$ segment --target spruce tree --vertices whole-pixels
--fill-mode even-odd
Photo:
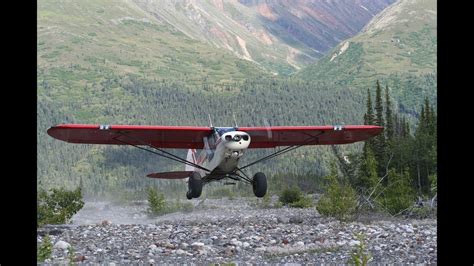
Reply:
[[[390,144],[392,142],[394,133],[394,128],[392,112],[391,104],[388,86],[386,86],[385,95],[385,114],[386,126],[385,131],[387,140]]]
[[[354,186],[359,192],[363,194],[367,194],[377,183],[378,179],[377,170],[377,163],[374,156],[373,152],[370,147],[366,147],[362,155],[362,159],[360,163],[358,174],[358,178],[354,185]]]
[[[383,111],[383,106],[381,93],[381,89],[379,81],[377,80],[376,96],[375,103],[375,108],[374,106],[375,112],[375,119],[374,121],[375,125],[382,126],[384,126]]]
[[[430,104],[428,99],[426,98],[424,103],[421,108],[420,117],[417,129],[415,133],[415,144],[416,146],[414,154],[414,166],[412,172],[415,178],[419,191],[423,193],[429,193],[430,189],[430,185],[429,176],[436,173],[436,156],[437,158],[436,149],[436,130],[434,126],[435,122],[434,120],[435,116],[433,108]]]
[[[373,142],[373,150],[375,158],[377,162],[378,167],[377,168],[377,172],[379,176],[383,176],[385,174],[386,160],[386,149],[385,134],[380,134],[375,136]],[[381,93],[381,89],[379,81],[377,80],[376,96],[375,103],[375,117],[374,124],[380,126],[384,126],[383,110],[383,106]]]
[[[374,115],[372,105],[370,90],[368,88],[367,90],[367,110],[365,115],[364,116],[364,124],[367,125],[373,125],[374,123]]]
[[[372,105],[370,89],[367,89],[367,101],[366,108],[367,108],[366,112],[364,116],[364,124],[367,125],[373,125],[374,123],[374,115]],[[372,138],[364,143],[364,153],[367,148],[373,146],[374,141]]]

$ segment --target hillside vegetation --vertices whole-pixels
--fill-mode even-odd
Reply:
[[[90,96],[80,102],[66,101],[60,104],[45,100],[39,102],[38,111],[38,155],[38,180],[43,186],[68,185],[77,185],[82,177],[85,185],[92,190],[84,189],[85,195],[90,191],[111,191],[115,185],[131,188],[147,184],[146,174],[158,171],[182,170],[184,166],[132,148],[73,144],[64,143],[49,137],[46,133],[47,128],[58,123],[74,122],[80,123],[177,125],[191,125],[204,126],[209,125],[207,114],[211,114],[215,126],[229,126],[234,124],[232,116],[234,112],[239,126],[286,125],[310,125],[359,124],[363,122],[359,114],[364,111],[363,97],[346,90],[314,83],[261,79],[245,82],[231,93],[214,93],[211,88],[198,90],[181,83],[154,82],[126,77],[113,80],[80,92]],[[316,148],[304,148],[254,167],[250,171],[265,171],[269,174],[279,173],[283,168],[288,173],[298,174],[310,172],[315,174],[324,171],[324,165],[332,156],[327,146]],[[251,150],[246,155],[244,163],[271,152],[271,150]],[[186,151],[173,151],[184,158]],[[358,145],[352,145],[347,149],[355,149]]]
[[[166,23],[162,23],[127,1],[42,1],[38,3],[38,81],[47,84],[48,95],[56,90],[63,94],[67,91],[72,94],[81,89],[112,77],[130,74],[152,80],[169,79],[185,81],[189,84],[200,84],[204,82],[223,83],[266,74],[256,64],[236,57],[230,52],[222,49],[216,49],[204,42],[191,39]]]
[[[433,1],[397,2],[373,20],[362,33],[342,43],[318,63],[288,78],[274,73],[290,73],[294,67],[285,54],[284,41],[280,40],[273,46],[260,45],[256,39],[234,24],[225,24],[224,29],[232,30],[246,41],[252,61],[223,46],[223,42],[212,43],[199,26],[188,21],[190,14],[200,14],[199,5],[214,5],[207,11],[218,12],[218,1],[202,1],[198,6],[168,1],[159,14],[157,4],[134,1],[42,1],[38,3],[38,104],[37,108],[38,184],[40,188],[64,187],[75,188],[82,180],[84,196],[105,196],[114,194],[126,197],[146,194],[145,187],[156,184],[172,197],[179,191],[184,198],[185,183],[177,181],[159,181],[146,178],[146,174],[154,172],[182,170],[184,166],[129,147],[70,144],[56,140],[45,134],[48,127],[62,123],[135,124],[142,125],[184,125],[207,126],[209,113],[215,126],[233,126],[233,112],[239,126],[362,124],[367,88],[374,88],[378,78],[383,86],[388,85],[393,102],[393,111],[405,114],[412,127],[416,125],[423,99],[436,103],[436,22],[433,18]],[[268,173],[270,186],[280,187],[298,184],[313,190],[321,189],[319,183],[328,170],[329,163],[334,157],[331,147],[319,146],[300,149],[252,167],[248,174],[260,171]],[[277,4],[265,7],[258,1],[239,1],[245,5],[223,1],[225,13],[206,17],[204,27],[227,21],[229,12],[234,21],[257,23],[269,8],[281,18],[272,25],[274,37],[282,33],[285,25],[298,25],[297,8],[286,14]],[[270,150],[248,150],[243,163],[250,162],[274,151]],[[340,146],[343,155],[362,150],[362,144]],[[391,1],[373,2],[369,10],[380,10]],[[295,37],[294,43],[301,48],[306,41]],[[362,27],[363,15],[351,29]],[[171,150],[184,158],[186,150]],[[317,30],[314,20],[306,30]],[[410,16],[405,15],[408,10],[420,13]],[[339,36],[349,36],[351,31],[347,30]],[[345,16],[341,16],[340,21],[352,21]],[[267,61],[258,56],[271,55]],[[251,186],[239,189],[251,191]],[[258,30],[268,29],[259,24]],[[166,10],[179,13],[165,14]]]
[[[415,103],[427,97],[433,102],[436,102],[437,73],[437,8],[435,0],[419,0],[415,1],[401,0],[393,4],[375,17],[359,34],[342,42],[318,62],[295,74],[295,77],[310,81],[330,81],[345,87],[356,89],[363,92],[369,87],[373,85],[374,80],[378,79],[389,86],[393,95],[400,105],[395,107],[403,112],[412,114],[417,113],[418,107]]]

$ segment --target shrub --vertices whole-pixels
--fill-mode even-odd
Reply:
[[[53,245],[49,236],[50,235],[45,235],[42,240],[41,244],[38,248],[37,253],[37,261],[42,262],[51,257]]]
[[[357,196],[356,192],[350,185],[343,181],[338,180],[337,173],[336,171],[332,171],[331,175],[327,176],[328,183],[326,191],[321,197],[317,203],[316,208],[321,215],[333,217],[341,221],[347,221],[353,219],[356,212],[357,202]]]
[[[43,189],[38,192],[37,203],[37,226],[41,226],[45,224],[63,224],[69,222],[70,218],[82,208],[84,204],[82,197],[81,187],[79,187],[71,192],[63,188],[55,189],[57,188],[50,189],[49,193]]]
[[[267,192],[264,196],[263,198],[259,199],[260,198],[255,198],[256,202],[256,206],[263,209],[276,208],[281,208],[283,205],[280,201],[272,202],[272,196],[271,194]]]
[[[75,252],[73,247],[71,246],[73,245],[70,245],[67,250],[68,250],[68,254],[67,257],[68,255],[69,264],[73,264],[74,262],[75,256]]]
[[[303,195],[301,191],[298,186],[293,186],[293,187],[283,190],[279,198],[279,201],[286,205],[297,202],[303,197]]]
[[[194,209],[194,205],[190,202],[181,202],[179,198],[175,202],[165,200],[164,194],[160,193],[155,189],[150,186],[147,191],[148,195],[148,203],[149,205],[148,212],[153,215],[160,215],[180,211],[189,212]]]
[[[405,170],[402,174],[398,174],[393,168],[389,172],[389,183],[384,189],[382,193],[382,197],[376,198],[377,202],[383,206],[386,211],[393,215],[398,214],[406,210],[412,206],[415,200],[415,193],[410,184],[410,178],[408,170]]]
[[[157,214],[161,214],[165,213],[166,201],[165,203],[164,195],[160,193],[158,193],[156,189],[152,187],[149,187],[147,192],[148,196],[148,201],[149,207],[148,209],[149,213],[156,215]]]
[[[348,264],[352,264],[358,266],[360,265],[365,266],[372,258],[370,254],[366,249],[365,239],[365,235],[361,233],[360,234],[356,234],[356,238],[358,239],[359,243],[360,244],[356,245],[351,254],[351,258],[349,259]]]
[[[299,208],[309,208],[313,206],[313,202],[311,197],[309,196],[303,196],[297,201],[289,204],[290,207]]]

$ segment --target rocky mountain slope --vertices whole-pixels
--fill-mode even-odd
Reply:
[[[379,79],[390,87],[397,99],[406,107],[406,111],[415,112],[413,99],[422,99],[427,96],[435,103],[436,86],[437,52],[437,6],[435,0],[400,0],[393,4],[375,17],[359,34],[342,42],[314,65],[310,66],[295,74],[295,77],[310,81],[331,81],[348,87],[364,89],[374,86],[374,80]]]
[[[272,125],[308,125],[353,124],[362,123],[364,108],[365,91],[350,90],[351,82],[341,77],[355,77],[346,70],[366,66],[349,56],[356,45],[341,44],[337,49],[348,49],[330,61],[336,50],[328,57],[324,57],[318,67],[312,66],[296,76],[306,80],[278,78],[273,73],[293,72],[298,60],[288,61],[287,51],[293,49],[309,54],[353,33],[367,20],[391,1],[352,1],[343,5],[338,1],[273,1],[268,3],[259,1],[162,1],[162,7],[156,6],[157,2],[135,1],[50,1],[38,2],[38,182],[42,187],[65,186],[71,187],[83,180],[87,193],[94,195],[113,191],[123,195],[117,188],[142,189],[153,182],[143,177],[149,172],[181,170],[181,165],[173,164],[142,152],[122,147],[112,147],[66,144],[53,139],[46,134],[48,127],[60,123],[140,124],[173,125],[208,125],[207,113],[213,115],[214,123],[223,126],[232,125],[234,112],[239,125],[260,126],[266,122]],[[265,171],[271,175],[280,170],[297,174],[310,173],[318,175],[323,174],[332,155],[328,146],[298,150],[260,165],[251,171]],[[427,89],[432,93],[433,79],[422,74],[413,79],[399,78],[400,92],[392,91],[410,112],[416,109]],[[399,36],[418,36],[424,32],[398,28]],[[245,159],[251,161],[271,151],[251,151]],[[365,81],[373,88],[376,76],[367,75]],[[249,57],[245,58],[242,47],[246,47]],[[351,19],[349,6],[353,8],[355,15]],[[357,149],[358,145],[351,145],[348,150]],[[377,31],[377,36],[385,35],[384,31]],[[328,64],[336,61],[341,67]],[[423,73],[430,73],[427,64]],[[267,34],[271,42],[265,44]]]
[[[258,68],[277,74],[287,74],[315,61],[341,40],[353,36],[376,14],[394,0],[354,1],[348,3],[320,1],[275,1],[268,4],[263,2],[211,0],[199,1],[145,1],[133,0],[113,1],[101,0],[99,1],[43,1],[38,4],[38,65],[42,71],[49,70],[51,66],[62,68],[73,67],[86,80],[96,75],[93,70],[101,70],[100,75],[110,72],[119,73],[131,73],[152,78],[163,78],[171,75],[202,80],[203,76],[210,76],[211,81],[237,80],[256,72]]]

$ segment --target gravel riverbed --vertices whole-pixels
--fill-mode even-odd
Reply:
[[[372,257],[371,263],[424,263],[437,264],[437,223],[435,219],[414,220],[410,219],[396,219],[389,217],[373,217],[347,223],[342,223],[331,218],[321,217],[314,208],[305,209],[289,208],[262,209],[255,205],[255,199],[240,198],[232,200],[224,199],[214,200],[208,199],[191,201],[196,205],[193,211],[186,213],[174,213],[156,217],[149,217],[146,213],[146,202],[139,202],[122,205],[105,202],[87,202],[82,210],[73,217],[73,223],[66,225],[48,225],[38,229],[37,240],[39,245],[45,234],[49,234],[54,245],[52,258],[45,263],[65,263],[69,262],[68,245],[73,247],[75,261],[82,263],[101,263],[121,265],[126,264],[203,264],[207,265],[216,263],[257,264],[298,264],[347,263],[351,253],[360,243],[356,237],[356,233],[363,233],[366,239],[366,249]]]

